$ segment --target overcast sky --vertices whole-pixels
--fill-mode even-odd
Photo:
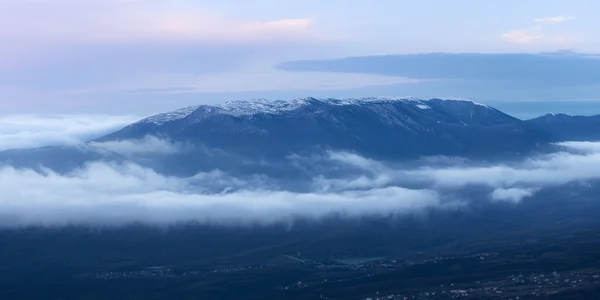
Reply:
[[[0,0],[0,111],[7,113],[93,113],[129,115],[142,115],[194,104],[261,97],[286,99],[300,96],[335,97],[394,95],[399,96],[464,96],[487,102],[518,102],[508,110],[519,111],[518,103],[553,100],[586,102],[585,113],[600,113],[588,104],[600,98],[600,85],[592,71],[579,75],[575,81],[548,82],[548,75],[539,77],[531,89],[528,81],[504,91],[505,82],[475,82],[478,68],[487,69],[488,65],[467,59],[457,66],[441,64],[447,76],[440,83],[432,73],[424,77],[419,63],[403,73],[364,72],[358,64],[342,71],[321,67],[311,70],[275,68],[285,61],[316,60],[387,54],[410,54],[435,52],[496,54],[501,53],[531,54],[569,50],[578,54],[560,66],[573,73],[581,63],[581,54],[600,54],[600,21],[597,17],[600,5],[597,0],[510,0],[493,2],[469,0],[440,1],[428,0],[413,1],[395,0],[362,1],[354,0],[311,0],[297,1],[277,0],[231,1],[174,0]],[[523,64],[523,56],[499,62],[496,56],[490,56],[489,66],[537,66]],[[451,73],[470,65],[475,74]],[[597,66],[598,57],[584,56],[593,63],[584,65]],[[447,78],[469,81],[455,84]],[[545,110],[538,105],[535,112]],[[570,72],[563,79],[573,77]]]

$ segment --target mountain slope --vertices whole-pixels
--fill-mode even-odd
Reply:
[[[545,131],[549,132],[558,139],[562,141],[595,141],[600,140],[600,115],[590,116],[574,116],[563,114],[546,114],[546,115],[526,121],[531,124]]]
[[[367,156],[392,159],[416,157],[426,155],[446,155],[479,156],[520,153],[535,150],[540,146],[554,141],[551,135],[529,124],[488,106],[465,100],[456,100],[401,98],[323,99],[304,98],[290,101],[273,101],[263,100],[230,102],[222,105],[192,107],[147,118],[118,131],[97,140],[99,142],[142,138],[148,135],[164,136],[173,140],[190,142],[246,155],[266,157],[283,156],[293,153],[309,153],[317,149],[354,151]]]
[[[520,120],[491,107],[466,100],[456,100],[401,98],[324,99],[305,98],[288,101],[271,101],[267,100],[237,101],[219,105],[202,105],[148,117],[111,134],[77,147],[50,147],[4,151],[0,153],[0,165],[35,168],[46,167],[59,172],[66,172],[92,161],[124,162],[131,161],[164,173],[189,176],[198,172],[217,169],[234,174],[267,174],[275,178],[283,178],[297,171],[292,171],[290,155],[315,156],[329,150],[353,152],[363,156],[386,161],[410,160],[424,156],[444,155],[487,159],[513,158],[533,152],[543,151],[557,140],[549,133],[531,123]],[[135,155],[114,153],[103,148],[103,143],[131,140],[144,141],[148,136],[157,136],[187,147],[185,151],[161,153],[149,151]],[[310,166],[318,172],[318,166]]]

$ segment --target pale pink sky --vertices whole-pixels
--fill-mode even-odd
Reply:
[[[275,69],[274,65],[284,61],[380,54],[443,52],[498,53],[531,53],[569,49],[582,52],[600,53],[600,34],[596,29],[600,24],[594,13],[600,8],[596,0],[565,1],[551,0],[484,2],[461,0],[444,2],[431,0],[413,1],[308,0],[304,1],[270,0],[243,1],[139,0],[2,0],[0,6],[0,82],[0,111],[60,108],[65,111],[84,109],[95,110],[112,101],[120,102],[119,91],[184,87],[194,92],[227,93],[352,89],[406,83],[420,80],[370,74],[341,74],[322,72],[296,74]],[[91,98],[73,95],[111,92],[110,96]]]

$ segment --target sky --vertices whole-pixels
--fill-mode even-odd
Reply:
[[[440,1],[429,0],[415,1],[393,0],[366,1],[352,0],[307,0],[303,1],[271,0],[240,1],[135,0],[0,0],[0,94],[0,112],[7,114],[64,114],[147,115],[190,105],[241,99],[263,98],[286,99],[305,96],[326,97],[397,96],[436,97],[465,97],[495,105],[524,118],[555,110],[578,114],[600,113],[600,83],[596,77],[600,50],[600,21],[596,16],[600,3],[593,0],[547,0],[482,2],[470,0]],[[343,68],[335,63],[346,57],[361,58],[344,62]],[[432,63],[429,53],[440,53],[437,63]],[[383,60],[373,60],[374,55],[396,55]],[[555,53],[550,59],[545,53]]]

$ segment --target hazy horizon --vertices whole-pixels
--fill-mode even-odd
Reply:
[[[304,1],[302,5],[264,0],[251,2],[219,3],[181,0],[103,1],[9,1],[0,1],[0,42],[7,46],[0,49],[0,102],[1,113],[27,113],[146,115],[192,105],[258,98],[289,99],[308,96],[337,98],[370,96],[463,97],[499,107],[512,114],[530,117],[548,112],[561,112],[587,115],[600,113],[600,88],[597,80],[600,49],[598,32],[591,30],[599,25],[593,13],[599,4],[588,0],[567,3],[559,0],[482,4],[464,0],[449,3],[380,1],[366,5],[358,1]],[[519,14],[513,13],[513,7],[519,7]]]

